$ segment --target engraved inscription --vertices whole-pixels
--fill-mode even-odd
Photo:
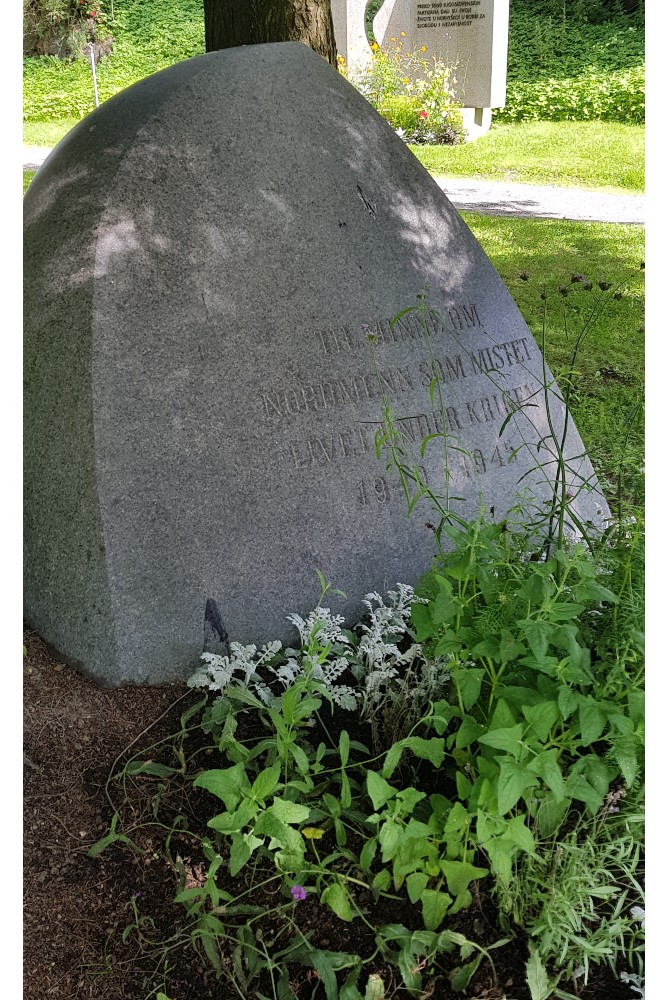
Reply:
[[[374,423],[360,424],[355,427],[327,434],[311,437],[304,441],[294,442],[288,446],[286,456],[288,463],[297,469],[304,469],[327,465],[342,459],[356,458],[374,452],[374,435],[382,426],[381,421]]]
[[[379,371],[377,375],[366,373],[337,378],[326,381],[261,394],[262,409],[265,417],[272,422],[276,423],[288,416],[322,411],[365,400],[381,398],[384,393],[399,394],[414,389],[413,377],[407,367],[397,367]]]
[[[517,449],[509,440],[498,441],[493,451],[485,453],[480,449],[476,448],[468,452],[458,452],[459,463],[466,477],[471,478],[489,473],[495,468],[502,468],[508,465],[514,460]]]
[[[360,480],[356,488],[356,500],[358,506],[372,508],[378,505],[385,505],[389,500],[397,499],[404,500],[405,498],[403,490],[398,481],[391,484],[386,476],[382,475],[376,477]],[[428,485],[427,469],[423,466],[419,466],[418,471],[421,478],[421,484]]]
[[[476,357],[471,354],[470,359],[473,371],[477,374],[487,373],[492,370],[499,370],[532,360],[527,345],[527,338],[522,338],[483,348],[479,350]]]
[[[481,5],[481,0],[435,0],[435,2],[417,4],[416,20],[417,30],[428,29],[459,28],[468,27],[475,23],[485,19],[485,13],[478,10]]]
[[[536,391],[529,383],[503,392],[490,394],[476,399],[466,401],[465,405],[468,424],[482,424],[490,422],[499,418],[503,419],[514,412],[533,397]]]
[[[423,340],[426,333],[433,338],[451,331],[446,325],[430,313],[419,314],[416,310],[411,310],[403,315],[392,319],[386,318],[371,324],[364,324],[356,330],[349,327],[331,328],[321,331],[317,335],[321,351],[328,356],[334,356],[344,351],[367,350],[369,342],[378,345]],[[452,329],[457,332],[473,329],[484,329],[475,303],[449,308],[447,313]]]

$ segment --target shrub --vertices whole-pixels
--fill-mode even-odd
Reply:
[[[53,55],[62,58],[74,58],[84,54],[84,46],[89,43],[108,36],[106,25],[106,16],[98,0],[24,0],[23,8],[24,30],[24,53],[34,55]]]
[[[571,79],[551,79],[530,83],[518,82],[508,83],[506,107],[494,111],[494,121],[499,122],[513,122],[527,120],[548,120],[555,121],[595,119],[633,124],[643,123],[645,119],[645,67],[637,68],[610,73],[592,72],[582,77]]]

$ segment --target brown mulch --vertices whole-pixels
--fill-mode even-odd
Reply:
[[[135,932],[123,939],[123,931],[133,923],[133,904],[142,915],[147,938],[166,940],[184,919],[172,902],[177,889],[173,871],[166,862],[157,831],[150,827],[151,794],[128,805],[119,782],[113,778],[130,754],[177,730],[181,713],[195,698],[185,685],[102,689],[53,656],[36,633],[26,632],[24,667],[24,1000],[153,1000],[161,989],[173,1000],[238,1000],[238,992],[214,977],[203,959],[189,948],[169,954],[167,974],[161,957],[140,945]],[[525,942],[493,953],[498,973],[497,985],[476,977],[466,996],[491,1000],[530,1000],[524,981]],[[301,918],[320,935],[318,946],[363,953],[358,921],[344,927],[312,899],[300,909]],[[92,859],[87,849],[107,833],[115,811],[123,809],[122,828],[141,846],[143,854],[116,844]],[[602,968],[581,995],[581,1000],[627,1000],[633,994]],[[491,929],[482,909],[461,916],[471,924],[456,929],[482,935]],[[296,970],[295,995],[307,1000],[313,995],[310,975]],[[396,970],[382,969],[389,996],[408,996],[396,980]],[[174,807],[196,819],[198,804],[184,794]],[[431,994],[434,1000],[465,996],[437,985]],[[184,856],[188,851],[186,835],[180,849]]]

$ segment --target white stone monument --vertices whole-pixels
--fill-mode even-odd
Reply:
[[[373,20],[373,32],[380,47],[388,51],[396,44],[392,39],[401,40],[403,52],[419,51],[425,45],[425,59],[436,57],[455,69],[455,96],[463,104],[463,120],[469,140],[487,132],[491,123],[491,108],[505,106],[506,88],[509,0],[386,0]],[[332,0],[334,27],[339,52],[352,68],[364,67],[370,58],[370,50],[365,36],[364,21],[365,0]]]
[[[338,54],[344,58],[349,69],[354,73],[363,72],[371,60],[372,56],[365,30],[365,9],[367,5],[367,0],[331,0],[331,4],[334,27],[334,33],[337,45]]]

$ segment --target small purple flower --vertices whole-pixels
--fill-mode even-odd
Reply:
[[[292,886],[290,891],[294,902],[306,900],[306,891],[304,887],[297,885]]]
[[[140,891],[136,891],[134,894],[134,898],[136,899],[140,897],[141,896],[141,892]]]

